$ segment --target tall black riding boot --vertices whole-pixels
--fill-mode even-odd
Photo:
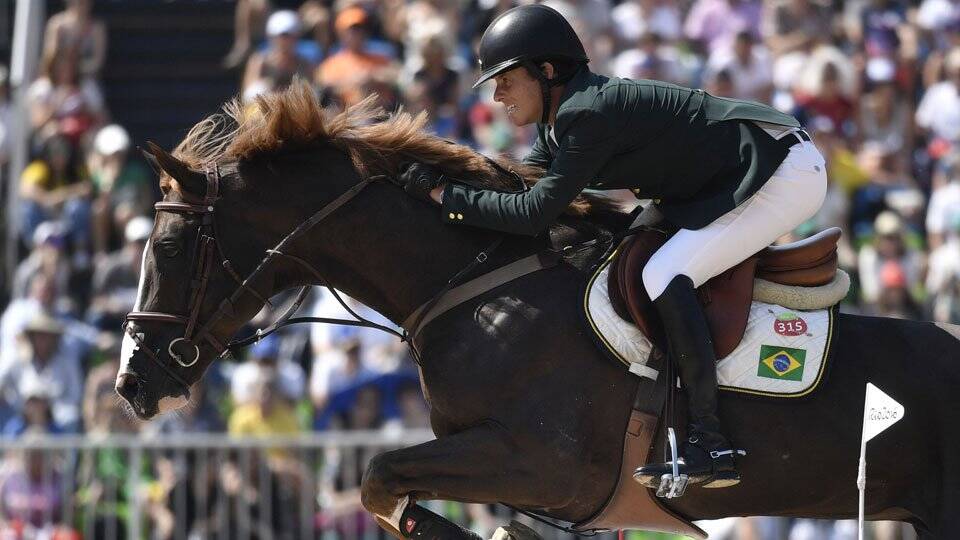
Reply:
[[[688,483],[701,483],[703,487],[716,488],[731,486],[740,481],[733,457],[736,452],[722,433],[717,411],[716,359],[707,321],[691,279],[682,275],[673,279],[663,293],[654,302],[663,324],[668,344],[669,355],[678,367],[681,382],[688,395],[689,412],[688,439],[681,449],[678,464],[679,473],[688,475]],[[663,475],[673,473],[673,462],[645,465],[635,471],[634,478],[647,487],[658,488]]]

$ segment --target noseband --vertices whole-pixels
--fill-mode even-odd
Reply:
[[[184,334],[170,341],[167,346],[167,354],[181,368],[190,368],[198,362],[200,353],[198,343],[208,342],[221,357],[234,346],[247,345],[251,340],[241,340],[224,345],[213,336],[213,329],[223,318],[234,318],[237,303],[247,291],[263,304],[270,304],[269,300],[255,290],[251,285],[278,257],[285,257],[305,266],[315,274],[320,275],[302,259],[284,253],[285,248],[369,185],[374,179],[364,179],[339,197],[326,205],[286,236],[274,249],[269,250],[256,268],[244,280],[239,277],[217,241],[215,214],[216,203],[219,199],[220,170],[215,164],[205,170],[207,189],[201,204],[161,201],[154,204],[155,211],[201,216],[201,224],[199,229],[196,261],[186,315],[149,311],[135,311],[128,314],[125,320],[125,331],[146,355],[189,392],[189,385],[177,372],[177,367],[162,360],[155,351],[146,346],[144,338],[128,323],[138,321],[162,322],[184,326]],[[198,328],[199,316],[208,282],[217,256],[223,269],[238,283],[238,287],[218,308],[208,321]],[[274,326],[293,313],[305,299],[310,287],[303,287],[292,305]],[[176,350],[181,343],[193,348],[192,354],[187,358]],[[258,337],[264,333],[258,331]]]

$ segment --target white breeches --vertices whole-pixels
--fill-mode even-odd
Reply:
[[[652,300],[658,298],[674,278],[680,275],[688,276],[697,287],[758,252],[814,215],[822,204],[826,193],[827,181],[824,158],[811,142],[801,141],[790,148],[788,155],[773,175],[755,194],[735,208],[700,230],[681,229],[656,252],[645,266],[642,277],[645,288]]]

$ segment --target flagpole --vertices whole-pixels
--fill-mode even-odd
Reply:
[[[858,516],[858,540],[864,540],[866,469],[865,451],[867,442],[904,417],[905,409],[902,405],[871,383],[867,381],[864,403],[863,423],[857,481],[857,485],[859,493]]]
[[[861,448],[859,460],[857,483],[859,493],[858,516],[858,540],[864,540],[864,524],[865,518],[864,514],[865,502],[866,465],[865,454],[866,440],[861,442]]]

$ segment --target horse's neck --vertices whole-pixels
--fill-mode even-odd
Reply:
[[[307,256],[308,260],[322,272],[331,285],[398,323],[438,292],[459,271],[470,263],[495,235],[466,228],[446,225],[441,222],[438,209],[400,194],[394,186],[374,184],[363,195],[368,210],[348,212],[329,227],[321,226],[311,233],[311,241],[325,248]]]

